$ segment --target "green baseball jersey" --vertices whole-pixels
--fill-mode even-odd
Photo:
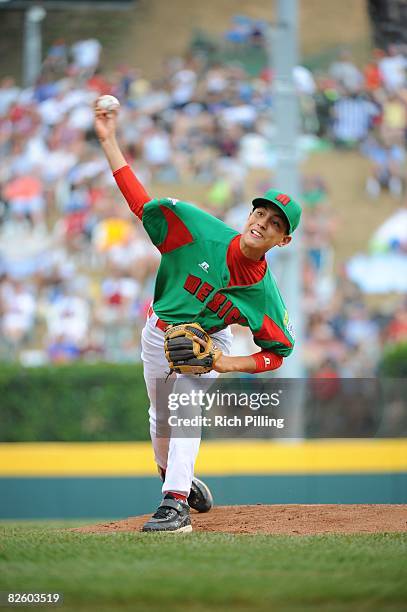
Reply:
[[[227,251],[232,240],[239,234],[220,220],[190,204],[169,198],[153,200],[144,205],[142,222],[152,241],[160,251],[162,256],[156,280],[153,307],[158,317],[168,323],[199,322],[206,331],[211,334],[235,323],[249,327],[258,346],[282,356],[287,356],[292,352],[294,341],[288,314],[274,278],[268,268],[263,278],[255,284],[242,286],[229,286],[230,274],[227,264]]]

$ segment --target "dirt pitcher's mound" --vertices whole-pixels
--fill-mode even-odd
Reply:
[[[241,534],[255,534],[253,533],[308,535],[328,533],[358,533],[407,532],[407,505],[260,505],[227,506],[215,507],[207,514],[191,513],[193,528],[195,532],[217,532]],[[123,520],[78,528],[72,531],[92,533],[128,531],[139,531],[150,515],[131,517]]]

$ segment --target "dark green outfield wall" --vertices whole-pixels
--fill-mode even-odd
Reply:
[[[149,513],[154,510],[161,496],[159,479],[150,477],[142,478],[0,478],[0,519],[18,519],[117,518]],[[212,489],[216,504],[273,504],[296,503],[312,504],[327,503],[407,503],[407,473],[387,473],[387,474],[279,476],[245,476],[209,477],[205,479]]]

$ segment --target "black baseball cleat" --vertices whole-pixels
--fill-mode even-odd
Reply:
[[[190,507],[197,511],[201,513],[205,513],[210,511],[213,506],[213,497],[209,488],[203,481],[195,477],[193,477],[190,493],[187,500]]]
[[[210,511],[214,504],[213,497],[209,488],[203,481],[195,477],[193,477],[190,493],[187,500],[189,507],[201,513],[205,513]],[[159,466],[157,466],[160,477],[163,483],[165,478],[165,470]]]
[[[167,494],[162,501],[154,515],[145,524],[142,529],[143,532],[187,533],[192,531],[192,528],[188,504],[180,500],[173,498],[171,494]]]

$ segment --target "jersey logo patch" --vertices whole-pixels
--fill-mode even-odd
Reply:
[[[175,198],[167,198],[168,202],[169,200],[174,207],[178,201],[179,203],[179,200]]]
[[[204,262],[198,264],[199,266],[203,270],[204,270],[207,274],[209,269],[209,265],[206,261],[202,261]]]
[[[283,206],[286,206],[291,200],[291,199],[288,195],[281,193],[276,197],[276,200],[280,202]]]
[[[284,332],[269,316],[265,314],[263,319],[263,323],[261,329],[257,332],[254,335],[256,339],[275,342],[279,342],[285,346],[291,348],[292,344],[291,340],[286,336]]]
[[[285,310],[283,325],[284,323],[284,326],[290,334],[293,339],[295,340],[295,335],[292,324],[289,318],[289,315],[287,310]]]
[[[287,331],[290,333],[291,337],[295,340],[295,333],[293,329],[292,323],[290,322],[288,322],[288,324],[286,326]]]

